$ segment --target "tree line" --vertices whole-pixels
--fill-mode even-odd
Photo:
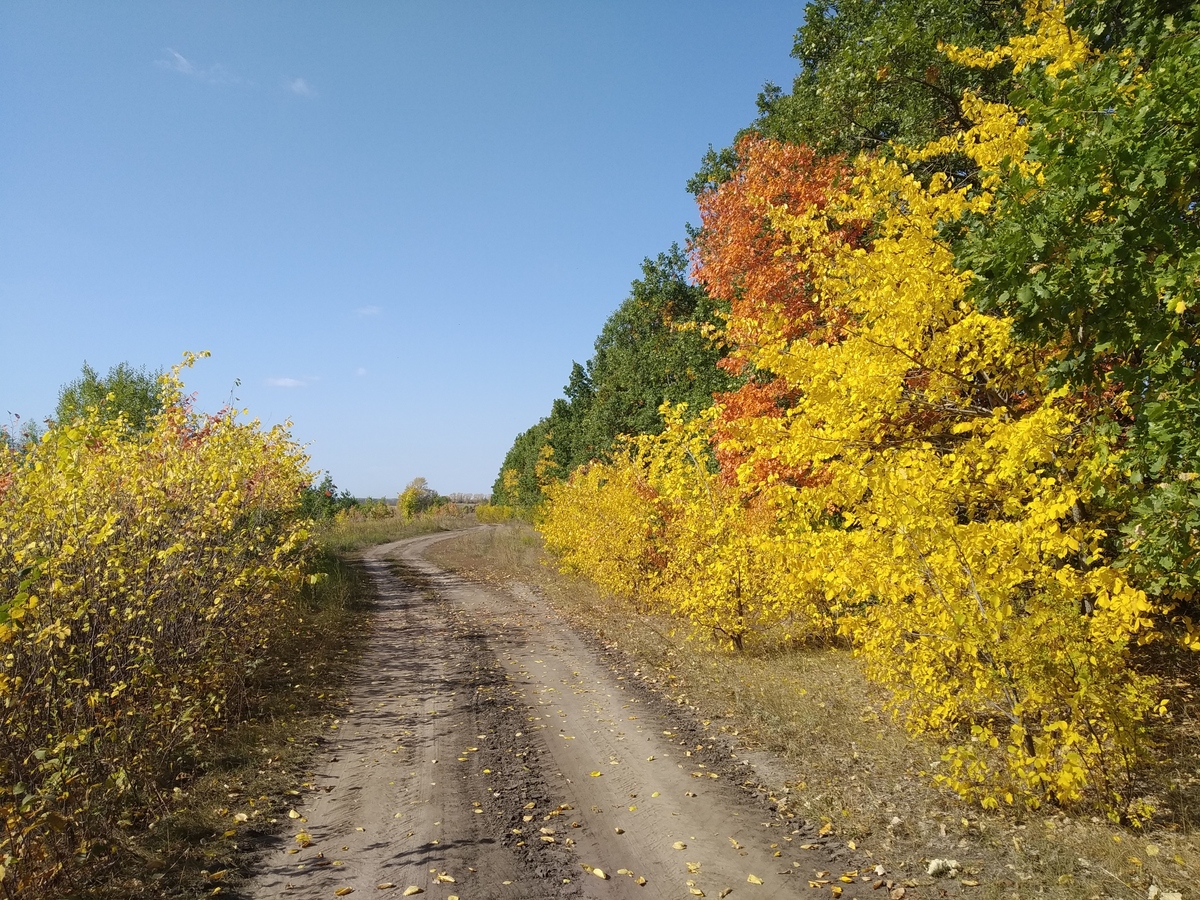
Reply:
[[[947,749],[939,780],[982,805],[1094,802],[1134,822],[1151,813],[1136,789],[1139,768],[1152,753],[1150,728],[1171,714],[1149,652],[1200,650],[1195,582],[1200,575],[1200,402],[1195,303],[1200,280],[1200,38],[1195,5],[1170,2],[977,2],[828,0],[808,6],[792,52],[802,66],[789,92],[768,84],[758,98],[759,117],[724,150],[709,150],[691,184],[702,218],[675,273],[707,315],[669,333],[714,339],[680,346],[713,379],[686,398],[649,369],[639,396],[658,400],[658,416],[621,422],[611,434],[588,423],[594,369],[580,366],[549,417],[517,439],[497,482],[514,505],[535,507],[539,527],[562,564],[737,649],[815,639],[853,646],[910,729],[940,734]]]

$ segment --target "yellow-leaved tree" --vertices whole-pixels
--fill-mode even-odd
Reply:
[[[854,644],[870,676],[890,688],[894,708],[910,729],[940,734],[948,747],[938,780],[983,804],[1096,801],[1135,821],[1147,812],[1131,789],[1149,714],[1160,708],[1154,682],[1131,666],[1131,648],[1155,637],[1155,606],[1105,555],[1114,524],[1091,500],[1118,480],[1118,452],[1096,423],[1095,399],[1049,386],[1043,373],[1058,350],[1016,341],[1010,320],[978,310],[967,296],[973,273],[957,268],[947,234],[993,212],[995,189],[1010,166],[1037,180],[1037,164],[1026,160],[1029,132],[1024,111],[966,94],[962,108],[971,128],[927,146],[832,162],[764,140],[743,140],[732,178],[700,199],[704,228],[697,246],[697,277],[731,305],[726,337],[734,344],[729,364],[747,374],[747,385],[690,426],[669,413],[663,435],[634,441],[635,452],[613,465],[626,482],[644,484],[656,525],[607,555],[610,568],[653,559],[652,602],[738,645],[780,622],[826,634],[833,627]],[[1086,44],[1065,25],[1061,4],[1029,6],[1028,33],[988,52],[952,51],[968,62],[1008,60],[1063,76],[1087,57]],[[549,545],[584,572],[596,571],[584,545],[596,537],[609,480],[589,473],[552,494],[545,520]],[[947,154],[966,161],[970,177],[955,181],[918,164]],[[561,505],[577,504],[570,531],[555,531]]]

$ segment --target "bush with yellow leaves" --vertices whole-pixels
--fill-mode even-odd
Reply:
[[[1088,395],[1050,387],[1044,374],[1056,348],[1020,343],[1008,319],[979,310],[967,296],[973,273],[958,269],[946,233],[990,212],[1003,171],[1022,165],[1036,178],[1036,163],[1025,161],[1029,129],[1021,110],[966,95],[963,106],[975,127],[925,148],[894,148],[893,158],[864,155],[809,202],[789,205],[749,191],[742,200],[785,245],[773,255],[790,259],[805,297],[734,297],[727,332],[740,341],[731,354],[778,398],[764,411],[732,396],[717,404],[707,432],[669,417],[663,436],[637,439],[630,461],[587,470],[551,493],[542,526],[550,550],[613,590],[628,590],[646,560],[657,561],[656,577],[642,582],[652,601],[743,646],[747,636],[788,618],[836,630],[852,642],[872,677],[890,688],[895,710],[912,730],[940,733],[948,747],[938,780],[985,806],[1094,800],[1135,822],[1147,812],[1131,791],[1148,717],[1163,710],[1153,681],[1131,665],[1131,649],[1156,637],[1161,608],[1112,564],[1110,537],[1118,524],[1092,501],[1117,485],[1119,456]],[[1060,7],[1031,8],[1030,33],[995,53],[1064,69],[1079,63],[1081,41],[1063,25]],[[978,178],[957,184],[942,173],[919,179],[909,165],[948,153],[972,161]],[[706,254],[728,253],[724,244],[700,241],[698,276],[706,277]],[[742,144],[744,168],[771,144]],[[719,473],[706,463],[709,451],[729,464]],[[739,188],[739,173],[716,192]],[[646,484],[649,503],[632,486]]]
[[[266,430],[228,410],[211,416],[194,412],[183,392],[180,370],[196,358],[190,354],[161,381],[162,411],[138,432],[124,418],[106,422],[94,407],[76,421],[57,423],[37,444],[18,454],[0,446],[0,823],[0,871],[10,894],[46,888],[69,859],[97,852],[96,839],[120,820],[137,820],[152,798],[170,794],[172,778],[204,744],[207,733],[238,715],[247,678],[261,661],[275,625],[303,581],[308,522],[297,515],[301,491],[310,481],[305,455],[281,426]]]

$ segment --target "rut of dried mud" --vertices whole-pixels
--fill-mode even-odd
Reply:
[[[768,808],[740,785],[756,783],[747,763],[668,704],[616,671],[596,645],[577,634],[531,591],[508,592],[467,582],[423,560],[422,550],[449,533],[385,544],[364,554],[379,599],[370,644],[347,705],[313,771],[289,831],[266,848],[256,871],[237,891],[246,898],[330,898],[339,894],[400,895],[412,886],[436,900],[571,897],[667,900],[704,896],[767,899],[798,896],[887,897],[873,874],[854,872],[803,825]]]

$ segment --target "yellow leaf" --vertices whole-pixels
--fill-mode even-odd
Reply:
[[[345,886],[339,888],[335,890],[334,895],[339,897],[348,895],[354,892],[355,889],[353,887]]]
[[[747,880],[749,883],[757,885],[762,885],[763,883],[762,879],[757,876],[753,874],[749,874]]]
[[[424,889],[416,885],[412,885],[405,888],[402,895],[405,896],[411,896],[424,893]]]
[[[687,845],[681,841],[677,841],[672,844],[674,850],[683,850],[687,848]]]

